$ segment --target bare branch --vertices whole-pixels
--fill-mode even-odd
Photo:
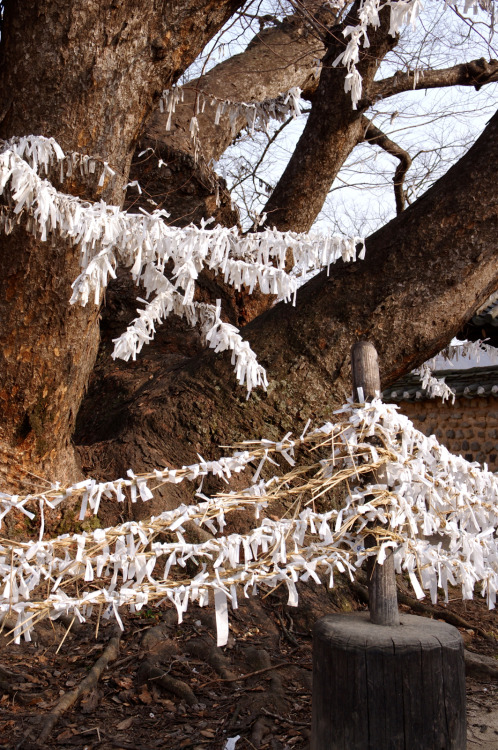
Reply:
[[[436,70],[397,72],[391,77],[371,83],[368,88],[367,97],[372,103],[406,91],[455,86],[473,86],[477,91],[485,84],[498,81],[498,60],[493,59],[489,61],[483,58],[475,60],[448,68]]]
[[[406,201],[406,194],[403,187],[403,183],[407,172],[412,162],[410,155],[372,123],[369,119],[363,116],[362,121],[364,125],[364,134],[363,141],[371,143],[380,147],[390,154],[400,160],[395,172],[393,179],[397,214],[399,214],[404,210]]]

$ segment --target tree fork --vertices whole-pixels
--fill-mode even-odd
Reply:
[[[264,211],[268,214],[267,225],[276,227],[283,231],[290,230],[303,232],[309,230],[321,209],[333,182],[348,156],[363,137],[362,111],[365,105],[368,89],[382,60],[389,50],[396,46],[398,38],[389,35],[390,9],[385,7],[379,14],[381,25],[369,32],[370,47],[361,53],[357,68],[363,80],[363,98],[357,111],[352,108],[351,95],[344,91],[344,79],[346,72],[343,67],[333,67],[333,61],[343,49],[343,43],[335,40],[341,37],[341,29],[354,19],[353,11],[342,26],[334,27],[334,36],[322,61],[322,70],[317,90],[313,97],[313,106],[304,130],[282,176],[265,206]]]

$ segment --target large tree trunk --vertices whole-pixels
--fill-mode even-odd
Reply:
[[[268,372],[270,384],[267,394],[257,392],[246,402],[244,390],[236,387],[228,357],[207,353],[183,363],[169,357],[165,346],[150,348],[139,363],[121,366],[103,380],[95,380],[83,409],[79,436],[86,469],[112,475],[155,465],[179,465],[196,459],[196,451],[206,456],[217,453],[215,446],[246,438],[275,437],[289,430],[298,431],[309,416],[314,420],[332,417],[332,409],[351,394],[349,358],[351,344],[362,337],[373,341],[378,350],[384,386],[440,350],[498,284],[496,252],[498,189],[494,173],[498,157],[498,113],[466,156],[411,207],[368,239],[366,259],[350,265],[340,264],[332,269],[329,278],[323,272],[299,291],[296,307],[280,304],[260,316],[243,330]],[[171,504],[187,497],[188,490],[182,486],[166,490]],[[142,514],[158,510],[149,506],[141,509]]]
[[[134,148],[145,122],[164,87],[172,84],[236,8],[241,5],[241,0],[187,0],[158,3],[152,0],[134,0],[95,2],[72,0],[63,4],[47,0],[6,0],[1,39],[0,98],[3,104],[0,138],[36,134],[55,137],[67,152],[78,151],[105,159],[117,173],[101,190],[94,179],[67,179],[62,189],[88,199],[102,199],[120,206]],[[70,440],[78,408],[95,360],[98,343],[98,310],[94,307],[72,309],[69,305],[71,284],[79,272],[78,251],[57,239],[42,244],[25,232],[22,222],[8,238],[2,233],[0,248],[0,401],[2,418],[0,424],[2,485],[19,488],[20,471],[29,470],[48,477],[55,474],[65,481],[77,472]]]

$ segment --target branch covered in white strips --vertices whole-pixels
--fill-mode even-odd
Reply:
[[[420,378],[423,387],[431,398],[437,397],[441,398],[442,402],[450,398],[454,404],[455,398],[455,393],[445,382],[444,377],[437,378],[433,376],[431,368],[428,363],[424,363],[421,367],[414,370],[414,371]]]
[[[358,11],[358,24],[349,26],[344,29],[343,34],[348,41],[344,50],[333,62],[334,67],[340,64],[346,68],[347,72],[345,79],[345,92],[351,91],[352,105],[355,110],[362,94],[362,78],[356,66],[359,61],[361,47],[368,49],[370,45],[368,34],[368,27],[378,28],[380,24],[379,14],[382,8],[390,7],[390,35],[394,36],[399,33],[404,26],[410,26],[415,27],[420,13],[424,8],[422,0],[363,0]],[[481,9],[486,12],[490,12],[493,0],[465,0],[465,14],[471,9],[476,13]],[[346,4],[345,0],[337,0],[332,5],[336,8],[343,8]]]
[[[143,522],[128,522],[117,527],[26,543],[3,541],[0,547],[0,613],[17,612],[18,622],[13,636],[28,635],[34,621],[44,616],[57,617],[66,612],[84,620],[95,604],[105,604],[107,616],[115,615],[119,622],[118,607],[126,603],[136,610],[148,603],[168,599],[177,609],[180,623],[190,601],[207,605],[212,593],[216,610],[219,646],[225,644],[228,634],[228,599],[236,608],[238,585],[246,597],[260,586],[288,585],[290,605],[298,604],[297,582],[325,575],[333,586],[335,570],[353,576],[366,557],[374,555],[381,565],[388,548],[394,548],[396,571],[406,571],[418,598],[428,589],[434,602],[440,587],[448,598],[448,584],[461,586],[464,598],[470,598],[478,583],[491,608],[495,605],[498,576],[497,526],[498,518],[498,476],[451,454],[432,437],[427,438],[393,407],[376,400],[361,407],[349,404],[336,413],[338,420],[293,440],[289,433],[279,442],[264,440],[243,443],[232,459],[220,459],[219,471],[226,479],[233,469],[245,468],[250,461],[257,465],[252,484],[243,490],[206,498],[191,506],[184,505]],[[264,518],[250,533],[216,537],[199,545],[186,541],[184,524],[189,520],[206,527],[214,534],[224,531],[227,511],[254,508],[259,519],[261,509],[275,500],[302,497],[316,500],[341,482],[349,488],[343,508],[319,511],[302,502],[294,518],[275,520]],[[189,466],[175,473],[170,469],[117,482],[135,488],[135,496],[147,500],[151,478],[176,480],[206,473],[207,463],[201,471]],[[268,480],[259,479],[263,464],[279,454],[292,468]],[[376,471],[385,465],[388,484],[366,484],[361,477]],[[76,598],[64,588],[76,581],[87,588]],[[184,574],[187,561],[197,565],[198,571],[192,579]],[[364,538],[373,531],[378,546],[365,549]],[[51,490],[68,496],[81,489],[81,484],[64,491]],[[166,541],[157,537],[167,531],[175,536]],[[367,439],[375,435],[380,438],[381,448]],[[321,451],[301,456],[304,448]],[[46,582],[52,586],[47,597]]]
[[[439,356],[447,359],[449,364],[457,363],[461,359],[466,360],[473,359],[478,364],[481,356],[486,355],[490,360],[492,364],[498,363],[498,351],[495,347],[487,345],[484,341],[479,340],[472,342],[467,341],[459,343],[452,343],[441,352]],[[455,400],[455,394],[451,388],[446,384],[444,378],[433,376],[432,372],[435,368],[436,364],[436,358],[432,358],[426,362],[419,368],[412,371],[419,376],[423,387],[427,392],[430,397],[441,397],[443,404],[446,399],[451,399],[453,404]]]
[[[286,254],[292,253],[295,269],[304,274],[311,270],[326,267],[340,259],[351,262],[365,253],[362,238],[328,235],[285,233],[269,230],[240,237],[237,228],[197,226],[182,228],[168,226],[165,222],[166,212],[158,209],[152,213],[128,214],[103,202],[92,204],[60,192],[36,171],[41,168],[46,172],[55,165],[61,165],[61,176],[68,173],[64,166],[66,157],[53,139],[30,136],[5,142],[0,152],[0,195],[6,194],[13,205],[0,213],[0,226],[8,233],[26,213],[28,228],[45,241],[50,234],[69,240],[80,248],[82,272],[74,282],[71,303],[86,305],[92,296],[97,305],[110,277],[114,279],[117,265],[128,267],[136,283],[143,282],[149,299],[136,320],[116,342],[114,356],[126,359],[135,358],[142,346],[153,338],[156,325],[171,313],[182,314],[201,326],[205,341],[217,351],[230,350],[239,382],[246,385],[248,394],[254,386],[266,387],[266,375],[247,343],[242,340],[237,329],[221,321],[219,306],[198,306],[193,303],[195,288],[199,274],[205,267],[223,275],[224,281],[239,290],[244,284],[252,292],[257,285],[264,294],[274,294],[287,301],[294,299],[299,284],[298,275],[285,272]],[[113,171],[104,161],[100,181]],[[163,275],[167,263],[172,263],[171,282]],[[77,155],[81,164],[97,163]]]
[[[452,362],[458,363],[459,359],[473,359],[478,364],[482,355],[488,355],[492,364],[498,364],[498,349],[485,343],[485,341],[479,340],[471,342],[469,341],[458,343],[452,343],[445,349],[440,354]]]
[[[193,89],[187,86],[164,90],[159,103],[161,112],[168,112],[166,131],[171,128],[172,118],[178,103],[184,101],[184,90],[196,91],[195,113],[192,118],[194,125],[190,127],[192,138],[196,137],[198,130],[198,121],[196,115],[205,111],[207,101],[212,107],[216,107],[215,125],[218,125],[222,116],[226,114],[229,118],[233,137],[236,135],[238,121],[243,118],[252,135],[257,126],[267,132],[270,121],[284,122],[289,116],[296,118],[301,114],[303,105],[300,87],[294,87],[274,98],[269,98],[259,102],[235,102],[228,99],[222,99],[201,90]]]

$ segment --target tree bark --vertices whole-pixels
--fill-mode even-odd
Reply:
[[[315,421],[332,418],[333,409],[351,394],[349,356],[352,343],[361,338],[370,339],[378,351],[383,387],[442,349],[488,295],[498,288],[496,249],[498,190],[494,173],[498,156],[498,113],[469,152],[414,204],[367,240],[366,260],[351,264],[337,264],[328,277],[322,272],[299,291],[296,307],[280,304],[257,318],[242,331],[268,372],[270,383],[267,393],[257,392],[246,402],[244,390],[236,387],[228,357],[206,353],[184,363],[171,357],[164,345],[148,349],[139,363],[119,366],[103,380],[95,378],[82,412],[78,437],[86,469],[116,476],[133,467],[134,471],[157,464],[181,465],[196,458],[196,451],[209,457],[218,453],[216,446],[251,437],[275,438],[289,430],[298,431],[309,416]],[[182,485],[166,490],[169,503],[188,498],[190,490]],[[139,512],[155,512],[149,504]]]
[[[246,119],[240,118],[232,124],[227,113],[221,116],[219,123],[215,124],[216,108],[207,101],[204,112],[197,113],[199,124],[199,152],[196,160],[190,132],[190,122],[196,111],[196,98],[200,93],[235,102],[250,102],[273,98],[297,85],[309,96],[319,83],[316,74],[319,60],[326,50],[323,42],[303,16],[292,16],[258,33],[243,52],[220,63],[202,76],[183,87],[184,101],[177,104],[170,130],[166,130],[168,114],[155,110],[135,151],[130,174],[130,181],[138,180],[142,190],[140,195],[134,186],[128,189],[125,205],[129,211],[151,210],[151,206],[168,210],[170,224],[183,226],[210,218],[224,226],[236,226],[240,220],[224,179],[217,174],[214,165],[246,125]],[[270,306],[273,300],[258,293],[237,292],[208,272],[203,272],[198,281],[199,299],[208,300],[222,299],[224,316],[233,324],[241,327]],[[123,307],[126,299],[130,309],[135,310],[136,287],[121,278],[118,284],[111,284],[107,298],[112,307]],[[175,349],[182,349],[187,338],[185,327],[180,321],[170,320],[166,324]],[[317,17],[332,22],[332,14],[328,11],[317,13],[313,3],[307,0],[305,6],[309,6]]]
[[[1,138],[35,134],[55,137],[66,152],[78,151],[105,159],[116,172],[116,178],[98,189],[97,181],[67,179],[62,189],[85,198],[121,204],[135,143],[162,89],[173,83],[235,9],[241,5],[241,0],[191,0],[159,2],[152,0],[128,0],[103,2],[43,0],[5,1],[0,53],[0,100],[6,104],[0,130]],[[43,244],[32,238],[20,224],[10,236],[0,236],[0,399],[2,415],[0,431],[2,485],[19,487],[20,473],[27,469],[45,476],[57,475],[64,481],[78,472],[70,442],[76,414],[95,359],[98,343],[98,309],[72,309],[69,305],[71,284],[79,272],[78,251],[55,238]]]

